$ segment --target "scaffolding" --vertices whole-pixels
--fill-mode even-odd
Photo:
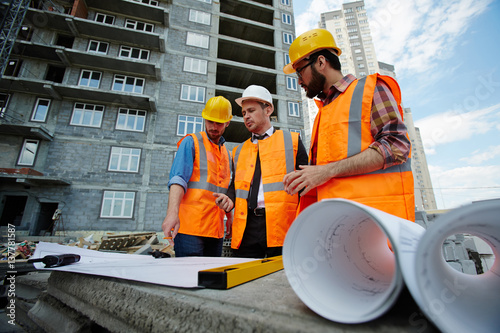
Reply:
[[[12,0],[8,1],[2,0],[0,5],[7,8],[2,19],[0,35],[0,78],[2,77],[10,56],[10,54],[23,21],[29,5],[30,0]]]

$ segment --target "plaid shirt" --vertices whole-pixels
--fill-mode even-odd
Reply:
[[[406,136],[407,132],[406,126],[401,118],[396,101],[388,86],[384,82],[377,80],[372,104],[371,119],[371,134],[375,140],[369,147],[378,151],[384,158],[384,165],[383,169],[405,162],[409,155],[411,144]],[[352,75],[348,73],[344,78],[333,84],[328,94],[321,93],[318,96],[325,106],[329,104],[345,91],[350,84],[357,79]],[[311,149],[311,164],[316,164],[317,148],[315,144]]]

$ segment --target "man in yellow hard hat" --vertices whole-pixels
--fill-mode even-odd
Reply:
[[[276,130],[269,119],[274,109],[271,93],[264,87],[256,85],[250,85],[243,92],[242,97],[236,99],[236,103],[241,106],[244,123],[247,129],[252,133],[252,137],[233,149],[233,156],[234,168],[233,179],[227,196],[223,194],[215,194],[219,198],[217,202],[220,207],[227,211],[235,207],[231,246],[234,256],[239,257],[258,258],[271,257],[281,255],[283,243],[287,232],[295,217],[299,199],[297,194],[289,195],[284,191],[282,180],[287,173],[297,169],[299,165],[307,165],[308,161],[307,153],[298,134],[283,130]]]
[[[287,75],[296,72],[300,84],[309,98],[316,98],[319,111],[315,119],[311,138],[310,165],[303,167],[298,171],[287,174],[283,181],[286,192],[292,195],[302,190],[299,214],[307,205],[326,198],[347,198],[409,220],[414,220],[414,193],[410,157],[411,146],[403,119],[400,88],[393,78],[377,74],[372,74],[358,80],[352,75],[342,75],[340,59],[341,51],[336,45],[331,33],[324,29],[313,29],[297,37],[289,48],[290,63],[285,66],[283,70]]]
[[[188,134],[177,143],[178,149],[170,172],[168,208],[166,216],[162,224],[162,228],[166,237],[174,240],[175,257],[194,256],[221,256],[222,252],[224,232],[224,216],[227,215],[226,230],[230,234],[232,219],[232,212],[228,213],[217,207],[213,193],[226,193],[229,186],[231,174],[231,159],[230,152],[224,144],[225,140],[222,136],[232,117],[232,110],[230,102],[222,96],[217,96],[210,99],[206,104],[202,114],[205,124],[205,131],[197,133]]]

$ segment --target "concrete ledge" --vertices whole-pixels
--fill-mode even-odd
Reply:
[[[280,271],[267,276],[227,290],[197,289],[183,289],[90,275],[53,271],[49,280],[47,294],[62,304],[74,310],[67,313],[45,299],[38,301],[48,303],[44,314],[40,308],[38,318],[47,321],[53,321],[52,310],[63,322],[66,315],[70,322],[81,322],[74,315],[86,317],[90,321],[113,332],[297,332],[434,332],[433,327],[421,316],[412,316],[419,312],[414,303],[398,304],[395,310],[376,320],[365,324],[353,325],[345,325],[329,321],[319,316],[307,308],[289,286],[284,271]],[[48,323],[38,322],[42,327]]]
[[[45,332],[50,333],[57,333],[61,332],[72,333],[83,332],[91,326],[92,322],[86,317],[80,314],[76,311],[66,306],[53,297],[44,292],[39,298],[36,304],[28,313],[29,318]]]

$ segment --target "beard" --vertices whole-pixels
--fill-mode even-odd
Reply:
[[[325,84],[326,80],[325,76],[319,73],[314,67],[315,66],[311,66],[312,79],[309,85],[305,85],[307,88],[306,92],[306,96],[311,99],[312,99],[322,92]]]
[[[210,139],[212,142],[217,143],[222,135],[220,132],[215,133],[215,132],[206,131],[207,135]]]

